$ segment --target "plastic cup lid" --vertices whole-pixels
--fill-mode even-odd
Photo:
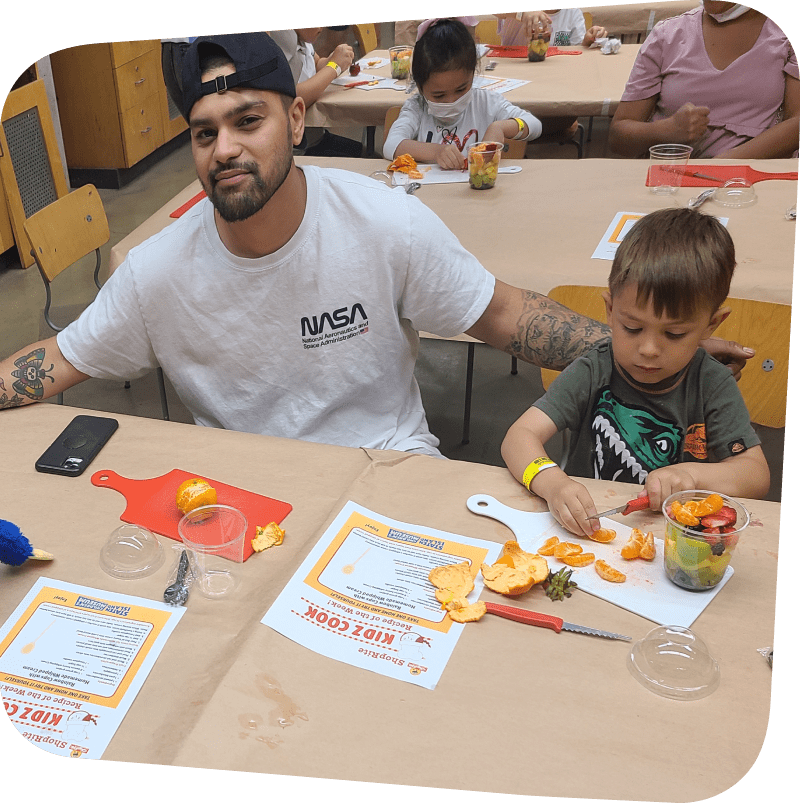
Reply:
[[[734,178],[727,181],[721,186],[716,189],[713,196],[714,200],[724,206],[731,207],[741,207],[753,204],[756,200],[756,194],[755,189],[751,183],[747,179],[741,178]]]
[[[680,700],[697,700],[709,695],[718,687],[720,675],[718,663],[710,654],[704,641],[691,630],[678,626],[660,626],[652,630],[632,647],[627,663],[629,671],[648,690],[660,696]]]
[[[137,579],[149,576],[159,569],[164,561],[164,554],[161,543],[152,532],[140,526],[132,524],[126,524],[119,527],[112,532],[101,549],[99,560],[101,568],[108,574],[119,579]]]

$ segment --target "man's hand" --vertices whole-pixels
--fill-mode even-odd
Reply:
[[[700,346],[712,356],[729,368],[738,382],[741,377],[741,373],[747,361],[755,355],[755,351],[751,348],[742,346],[736,342],[716,337],[712,337],[700,342]]]
[[[676,111],[671,117],[674,133],[674,141],[689,144],[695,142],[706,133],[708,127],[710,110],[708,107],[697,107],[688,101]]]
[[[442,143],[436,155],[436,162],[442,169],[449,170],[461,170],[465,168],[465,157],[453,143]]]

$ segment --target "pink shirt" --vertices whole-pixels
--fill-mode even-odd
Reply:
[[[635,101],[658,96],[652,121],[669,117],[687,102],[711,108],[708,132],[694,145],[693,158],[710,157],[748,141],[777,122],[777,113],[783,102],[787,74],[798,79],[798,63],[788,38],[771,20],[767,19],[754,46],[722,71],[714,67],[706,51],[702,31],[702,7],[657,24],[642,46],[633,67],[621,101]]]

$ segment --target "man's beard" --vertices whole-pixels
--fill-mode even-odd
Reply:
[[[254,162],[230,162],[217,168],[208,177],[208,186],[203,186],[215,209],[225,222],[230,223],[244,221],[260,211],[283,184],[292,167],[292,151],[288,148],[278,154],[272,162],[273,172],[266,176],[259,173],[258,165]],[[231,169],[247,170],[252,177],[250,186],[246,188],[236,188],[232,190],[219,190],[214,179],[220,173]]]

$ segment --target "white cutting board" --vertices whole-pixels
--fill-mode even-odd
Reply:
[[[717,595],[733,574],[733,569],[728,565],[720,584],[708,590],[695,592],[683,589],[672,583],[667,576],[663,564],[663,539],[655,536],[656,558],[652,561],[637,559],[627,561],[620,556],[620,551],[628,539],[632,528],[611,519],[601,518],[601,525],[616,530],[617,536],[613,542],[603,544],[573,535],[560,526],[549,512],[541,513],[523,511],[506,506],[491,496],[477,493],[467,500],[467,508],[474,513],[495,519],[509,527],[523,550],[534,553],[549,538],[556,534],[561,539],[580,544],[585,552],[591,552],[625,574],[627,579],[623,584],[612,583],[602,579],[597,573],[593,565],[573,569],[572,580],[578,583],[580,589],[662,625],[677,625],[689,628],[706,607]],[[554,557],[547,557],[550,570],[557,571],[567,565]]]
[[[409,179],[412,181],[417,181],[423,184],[465,183],[469,181],[469,170],[444,170],[438,165],[425,165],[418,165],[418,170],[423,174],[423,178],[419,179]],[[511,174],[521,172],[522,168],[518,165],[511,165],[498,167],[498,174]]]

